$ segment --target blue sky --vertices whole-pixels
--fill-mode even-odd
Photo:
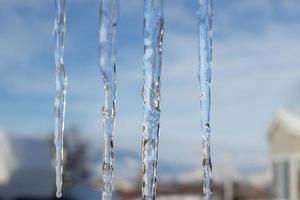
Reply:
[[[241,169],[250,166],[266,166],[268,149],[266,134],[273,116],[280,107],[290,107],[297,102],[299,95],[300,69],[300,3],[296,0],[214,0],[214,19],[212,109],[212,144],[215,167],[219,167],[224,154],[231,154],[237,168]],[[28,136],[45,136],[53,130],[54,74],[54,39],[53,35],[54,5],[53,1],[15,0],[1,0],[0,5],[0,112],[0,127],[11,132]],[[201,141],[197,73],[197,52],[196,1],[165,0],[165,29],[162,78],[162,104],[160,154],[161,159],[168,162],[185,163],[200,167]],[[101,142],[102,137],[100,108],[103,103],[103,92],[98,59],[98,0],[73,0],[67,2],[67,29],[65,53],[65,62],[69,80],[66,117],[66,127],[78,127],[86,138],[93,139],[93,143]],[[116,129],[116,148],[128,148],[139,152],[141,135],[142,107],[141,95],[143,46],[142,29],[143,1],[129,0],[122,1],[117,46],[118,100],[118,115]]]

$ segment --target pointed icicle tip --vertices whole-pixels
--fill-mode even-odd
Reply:
[[[56,192],[56,197],[59,198],[61,198],[62,197],[62,193],[59,191]]]

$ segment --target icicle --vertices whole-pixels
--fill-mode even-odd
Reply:
[[[200,88],[200,93],[201,115],[201,125],[203,152],[203,159],[202,164],[204,169],[203,186],[204,199],[208,200],[212,199],[212,169],[210,149],[210,136],[211,132],[210,123],[211,97],[210,93],[211,81],[212,54],[212,0],[198,0],[198,7],[199,49],[199,75],[198,73]]]
[[[160,122],[160,80],[162,60],[162,50],[163,28],[164,21],[163,20],[163,0],[144,0],[144,50],[143,73],[143,90],[142,94],[143,98],[143,123],[142,146],[142,198],[145,200],[154,200],[156,196],[157,169],[158,157],[159,130]]]
[[[115,110],[116,98],[117,91],[116,90],[116,75],[115,56],[116,52],[115,43],[119,10],[119,0],[100,0],[100,19],[99,42],[99,54],[101,71],[104,84],[105,100],[105,104],[102,109],[103,119],[104,142],[103,155],[103,181],[102,200],[112,200],[113,180],[113,170],[114,158],[113,143],[115,120],[116,114]]]
[[[65,4],[66,4],[65,0],[55,0],[56,15],[54,29],[56,45],[55,55],[56,73],[56,85],[55,108],[55,136],[56,158],[56,185],[57,189],[56,196],[61,197],[62,193],[62,189],[63,159],[63,143],[64,123],[66,100],[66,96],[67,78],[64,67],[64,42],[66,27],[66,11]]]

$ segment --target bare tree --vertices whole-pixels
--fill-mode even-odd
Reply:
[[[65,131],[64,144],[64,159],[63,168],[64,166],[63,183],[64,189],[65,189],[79,183],[84,183],[88,181],[90,174],[89,167],[88,150],[88,146],[86,142],[82,140],[77,128],[73,128]],[[55,157],[55,148],[53,140],[53,133],[50,139],[50,152],[52,157],[54,163]]]

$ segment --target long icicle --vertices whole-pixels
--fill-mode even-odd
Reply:
[[[200,87],[201,120],[202,143],[203,149],[203,157],[202,164],[204,169],[203,186],[203,191],[204,199],[208,200],[212,199],[212,169],[210,147],[210,137],[211,131],[210,122],[211,100],[210,87],[211,89],[211,79],[212,57],[212,16],[213,18],[212,9],[212,0],[198,0],[198,20],[199,42],[199,73],[198,75]]]
[[[56,76],[56,85],[55,108],[55,136],[56,158],[56,186],[57,188],[56,195],[58,198],[62,196],[63,172],[63,144],[64,124],[65,110],[66,102],[66,98],[67,78],[64,67],[64,43],[66,27],[66,0],[55,0],[56,16],[55,21],[54,30],[56,45],[55,54]]]
[[[144,50],[143,73],[143,89],[142,93],[143,101],[143,123],[142,146],[142,198],[145,200],[154,200],[156,197],[157,170],[158,156],[159,131],[160,129],[160,87],[161,83],[160,81],[162,61],[162,51],[163,29],[164,24],[163,11],[163,0],[144,0]]]
[[[115,59],[116,51],[115,44],[117,28],[117,24],[119,12],[119,0],[100,0],[100,19],[99,42],[99,51],[100,65],[102,77],[104,83],[105,103],[102,109],[103,119],[104,142],[103,153],[103,167],[102,165],[103,173],[102,200],[112,200],[114,157],[113,142],[115,122],[116,113],[115,108],[117,91],[116,90],[116,72]]]

